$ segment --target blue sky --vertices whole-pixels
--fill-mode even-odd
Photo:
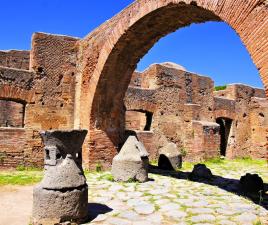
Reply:
[[[203,24],[194,24],[189,27],[181,29],[161,39],[140,62],[137,68],[141,71],[153,63],[158,63],[170,61],[183,65],[187,70],[212,77],[215,81],[215,85],[221,85],[229,83],[243,83],[258,87],[263,87],[258,72],[249,55],[246,49],[237,35],[226,23],[220,23],[210,22]],[[82,38],[95,28],[119,12],[134,0],[78,0],[74,1],[68,0],[0,0],[0,6],[1,10],[0,19],[1,34],[0,37],[0,49],[4,50],[13,49],[30,49],[31,36],[35,31],[68,35]]]

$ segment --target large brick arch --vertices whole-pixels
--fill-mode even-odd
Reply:
[[[208,21],[224,21],[232,27],[240,37],[250,54],[253,61],[258,69],[265,87],[266,92],[268,95],[268,33],[267,29],[268,25],[268,5],[266,0],[198,0],[194,1],[188,0],[137,0],[127,8],[92,32],[85,39],[80,42],[80,62],[79,67],[80,77],[77,82],[78,88],[76,95],[77,103],[75,109],[75,117],[78,118],[75,122],[76,127],[89,128],[89,144],[85,147],[90,149],[89,160],[105,162],[110,162],[116,151],[116,146],[121,141],[123,106],[123,98],[132,74],[138,62],[159,39],[168,34],[182,27],[188,26],[192,23],[200,23]],[[106,152],[102,154],[99,152]]]

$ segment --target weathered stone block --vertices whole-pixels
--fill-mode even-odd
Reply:
[[[176,144],[174,143],[168,143],[168,144],[159,150],[160,158],[159,156],[158,166],[160,169],[171,170],[175,170],[182,167],[182,157]]]
[[[130,136],[125,143],[118,155],[115,156],[113,160],[112,169],[112,173],[116,181],[123,181],[125,182],[130,180],[134,180],[142,182],[144,182],[148,180],[148,169],[149,163],[148,154],[144,146],[141,142],[139,142],[135,136]]]

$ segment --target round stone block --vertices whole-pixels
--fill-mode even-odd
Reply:
[[[88,212],[88,189],[87,185],[80,188],[69,190],[68,189],[64,190],[50,190],[44,189],[39,185],[34,188],[33,195],[33,224],[38,225],[42,224],[43,225],[50,225],[62,222],[69,221],[80,223],[84,222],[87,218]]]

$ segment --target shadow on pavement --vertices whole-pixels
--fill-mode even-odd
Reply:
[[[264,193],[262,193],[261,197],[259,193],[253,194],[255,193],[244,193],[241,189],[239,184],[239,180],[221,177],[222,176],[213,175],[212,179],[201,179],[203,178],[195,179],[190,179],[190,172],[174,171],[161,170],[156,166],[150,165],[149,170],[150,173],[156,174],[164,176],[167,176],[179,179],[189,180],[193,182],[203,183],[209,185],[216,186],[226,191],[230,192],[239,196],[242,196],[263,207],[267,210],[268,210],[268,184],[264,184]]]
[[[103,204],[95,203],[88,203],[88,218],[86,222],[86,223],[90,222],[95,219],[98,215],[103,214],[105,214],[112,211],[113,209]]]

